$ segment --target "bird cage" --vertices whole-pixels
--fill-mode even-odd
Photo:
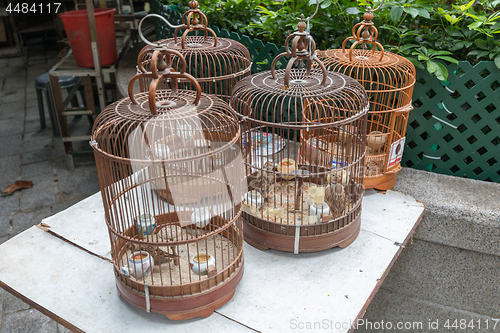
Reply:
[[[91,144],[94,150],[106,221],[110,235],[112,260],[118,291],[127,301],[146,310],[164,314],[171,319],[178,320],[196,317],[207,317],[216,309],[230,300],[243,274],[243,239],[241,213],[241,199],[246,190],[240,145],[241,132],[237,116],[227,103],[214,96],[202,95],[200,86],[193,77],[185,72],[186,64],[180,53],[162,48],[153,50],[151,72],[136,75],[129,84],[129,96],[110,105],[99,115],[94,124]],[[133,82],[144,77],[151,81],[149,93],[133,94]],[[178,90],[177,81],[191,81],[196,91]],[[170,80],[171,90],[155,90],[162,80]],[[180,57],[179,73],[172,69],[172,57]]]
[[[243,214],[245,241],[260,249],[270,248],[297,253],[323,250],[337,246],[346,247],[357,237],[360,227],[361,204],[363,193],[363,173],[366,139],[366,127],[368,104],[366,92],[358,82],[341,74],[328,72],[315,55],[315,42],[306,30],[303,16],[297,31],[288,36],[284,44],[288,51],[276,56],[271,65],[271,70],[252,75],[235,85],[230,105],[242,118],[242,143],[249,191],[243,196]],[[275,69],[276,63],[284,56],[291,57],[285,69]],[[320,69],[311,69],[314,61]]]
[[[378,32],[372,20],[374,16],[371,9],[363,15],[363,21],[355,25],[352,31],[353,35],[344,40],[341,49],[330,50],[318,52],[318,58],[322,60],[328,70],[344,74],[355,79],[363,85],[369,95],[370,108],[368,116],[367,141],[367,152],[364,184],[365,188],[375,188],[383,190],[391,189],[395,184],[398,172],[401,168],[400,163],[404,148],[406,129],[410,110],[412,109],[412,97],[416,74],[414,65],[407,59],[389,52],[385,52],[383,47],[377,40]],[[355,40],[347,51],[346,43],[350,40]],[[371,50],[367,48],[366,43],[373,46]],[[357,45],[361,45],[362,49],[355,49]]]
[[[187,72],[196,77],[204,93],[215,95],[228,102],[234,85],[240,80],[250,74],[252,64],[249,51],[239,42],[225,38],[218,38],[214,31],[208,27],[208,20],[204,13],[199,10],[197,1],[193,0],[189,2],[190,9],[182,16],[182,24],[176,27],[173,38],[161,40],[154,43],[147,42],[148,45],[143,48],[140,53],[140,60],[138,64],[138,72],[149,72],[151,54],[154,48],[161,45],[169,49],[178,51],[185,57],[187,64]],[[149,84],[146,80],[141,80],[140,85],[141,92],[146,90]],[[190,83],[186,82],[179,85],[184,89],[193,89]],[[161,16],[152,14],[154,16],[164,20],[169,26],[173,26]],[[179,58],[173,65],[177,69],[179,65]],[[177,36],[181,29],[185,29],[181,37]],[[192,31],[196,35],[189,35]]]

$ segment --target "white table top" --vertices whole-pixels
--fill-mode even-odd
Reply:
[[[246,244],[244,248],[245,272],[232,300],[206,319],[197,318],[179,322],[173,321],[160,314],[148,313],[130,304],[117,294],[110,256],[110,247],[100,192],[43,221],[49,232],[33,227],[0,245],[0,283],[63,324],[88,332],[152,332],[162,330],[173,332],[245,332],[258,331],[265,332],[310,331],[309,326],[332,332],[348,332],[350,324],[360,318],[420,220],[425,206],[412,198],[393,191],[382,194],[368,189],[364,195],[361,222],[361,231],[357,239],[345,249],[337,248],[315,253],[304,253],[297,255],[272,250],[260,251]]]

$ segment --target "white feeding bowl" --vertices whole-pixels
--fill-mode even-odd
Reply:
[[[378,152],[380,148],[384,145],[385,145],[386,140],[386,136],[383,132],[377,131],[371,131],[367,137],[368,148],[369,147],[372,149],[374,153]]]
[[[202,275],[206,275],[207,273],[208,268],[211,266],[215,267],[215,261],[214,257],[204,252],[200,252],[199,254],[192,257],[190,261],[190,265],[191,269],[195,274]]]

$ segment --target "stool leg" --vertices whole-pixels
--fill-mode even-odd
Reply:
[[[61,135],[59,127],[59,123],[56,112],[51,95],[51,91],[49,87],[46,92],[47,101],[52,128],[54,138],[55,137],[60,137]]]
[[[36,89],[38,105],[40,119],[40,123],[41,129],[44,129],[46,127],[44,111],[43,103],[43,99],[42,94],[40,89]],[[49,104],[49,101],[48,102]]]
[[[78,100],[76,94],[78,93],[75,93],[72,98],[70,102],[71,106],[74,107],[79,107],[79,105]],[[79,115],[74,115],[75,119],[79,119],[83,116]],[[72,87],[68,88],[67,89],[68,94],[71,93],[72,89]]]

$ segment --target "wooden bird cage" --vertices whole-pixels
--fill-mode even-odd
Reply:
[[[129,96],[110,105],[98,116],[94,124],[91,144],[94,150],[105,213],[105,218],[110,235],[113,265],[118,291],[127,301],[146,310],[165,314],[171,319],[178,320],[201,316],[206,318],[216,309],[230,300],[243,274],[243,239],[241,213],[241,197],[246,190],[240,145],[241,133],[237,115],[230,109],[229,105],[216,97],[203,94],[195,79],[185,72],[186,64],[179,52],[158,48],[152,52],[152,71],[134,76],[129,85]],[[132,94],[134,81],[146,78],[152,82],[148,93]],[[174,71],[170,63],[163,63],[157,59],[171,59],[176,55],[182,60],[179,72]],[[177,89],[177,80],[189,80],[197,90],[191,91]],[[170,80],[171,90],[155,90],[162,80]]]
[[[277,56],[271,66],[271,71],[261,72],[244,79],[235,86],[231,100],[231,106],[242,118],[242,139],[249,190],[244,196],[243,213],[245,241],[260,249],[269,248],[298,253],[317,251],[339,246],[346,247],[359,235],[361,204],[363,193],[363,170],[365,154],[368,101],[366,93],[358,82],[341,74],[328,72],[315,55],[315,42],[305,29],[305,21],[300,21],[298,31],[291,34],[285,42],[288,51]],[[275,65],[282,56],[292,57],[284,70],[276,70]],[[320,69],[311,69],[314,61]]]
[[[355,79],[363,85],[369,95],[370,107],[368,118],[366,170],[364,184],[365,188],[375,188],[383,190],[392,189],[396,181],[397,174],[401,167],[400,162],[404,148],[406,129],[410,110],[412,109],[412,97],[416,74],[414,65],[407,59],[389,52],[385,52],[383,47],[377,40],[378,32],[372,21],[374,14],[370,11],[363,15],[364,20],[353,27],[353,36],[349,37],[343,42],[342,49],[319,51],[318,58],[322,60],[328,70],[344,74]],[[355,41],[347,51],[346,43],[350,40]],[[373,46],[371,50],[367,48],[366,43]],[[356,49],[356,45],[360,45],[362,49]]]
[[[228,102],[234,85],[243,78],[250,75],[252,64],[249,51],[239,42],[225,38],[218,38],[213,30],[208,27],[207,17],[198,8],[198,2],[193,0],[189,2],[190,9],[182,16],[182,24],[176,27],[173,38],[161,40],[151,43],[142,49],[140,53],[140,60],[138,64],[138,71],[149,71],[152,50],[159,45],[179,52],[185,57],[187,64],[187,72],[194,76],[201,86],[204,93],[215,95]],[[145,91],[149,85],[146,79],[140,82],[140,91]],[[184,89],[193,89],[190,83],[186,82],[179,85]],[[177,59],[173,66],[178,69],[179,60]],[[182,36],[177,36],[181,29],[185,29]],[[196,35],[190,35],[193,31]],[[151,15],[161,18],[157,15]],[[171,26],[164,18],[167,24]]]

